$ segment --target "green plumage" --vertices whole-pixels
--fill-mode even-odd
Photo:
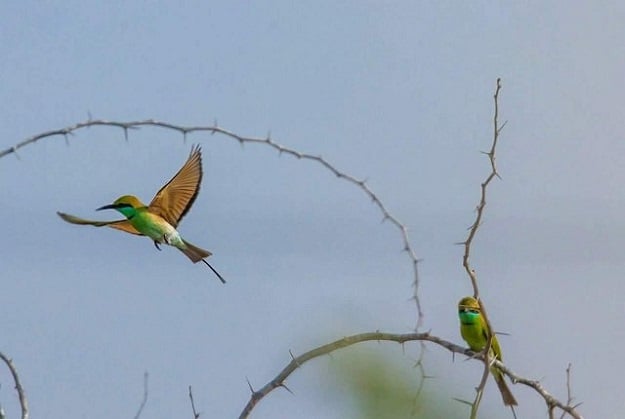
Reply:
[[[114,203],[98,208],[98,210],[113,209],[124,215],[125,219],[112,221],[94,221],[59,212],[58,215],[67,222],[81,225],[106,226],[132,234],[146,236],[152,239],[156,247],[160,250],[159,244],[166,244],[178,248],[194,263],[201,261],[209,267],[224,284],[225,279],[204,259],[211,256],[211,252],[195,246],[184,240],[176,229],[180,221],[189,210],[198,195],[202,178],[201,153],[199,146],[193,148],[189,157],[184,165],[172,179],[160,189],[148,206],[142,203],[137,197],[130,195],[121,196]]]
[[[465,297],[458,303],[458,313],[460,321],[460,328],[461,336],[472,350],[478,352],[483,350],[487,344],[489,336],[488,327],[481,313],[481,308],[479,302],[474,297]],[[491,367],[491,371],[501,393],[503,401],[505,405],[517,405],[516,401],[507,385],[502,372],[495,367]],[[503,361],[501,349],[496,336],[492,336],[490,354],[500,361]]]

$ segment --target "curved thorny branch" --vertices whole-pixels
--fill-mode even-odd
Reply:
[[[482,315],[487,325],[489,338],[483,352],[485,353],[484,364],[484,369],[480,383],[477,388],[475,398],[472,404],[471,419],[477,418],[477,413],[489,374],[490,367],[493,361],[490,349],[492,344],[493,330],[485,307],[480,297],[476,272],[470,265],[470,258],[471,246],[480,226],[486,205],[487,188],[493,179],[499,176],[496,165],[496,149],[500,133],[506,123],[500,126],[498,120],[499,115],[498,102],[499,95],[501,88],[501,80],[499,77],[496,82],[496,87],[494,95],[494,111],[493,122],[494,126],[493,137],[490,150],[483,153],[488,156],[490,164],[491,170],[487,177],[481,184],[481,193],[480,200],[476,208],[476,217],[473,223],[469,229],[468,237],[462,244],[464,245],[463,266],[470,279],[474,293],[474,297],[478,300],[481,310]]]
[[[11,359],[4,354],[5,353],[0,352],[0,358],[6,364],[10,371],[14,382],[16,391],[17,391],[22,413],[21,416],[22,419],[29,419],[29,414],[28,401],[24,390],[22,386],[16,369]]]
[[[416,330],[422,325],[424,315],[418,293],[419,281],[418,266],[419,260],[410,242],[407,226],[394,216],[377,195],[368,185],[365,179],[360,179],[341,170],[327,160],[320,156],[304,153],[282,145],[273,141],[269,135],[263,138],[259,137],[245,137],[220,127],[215,123],[211,126],[184,126],[150,119],[124,122],[103,120],[94,120],[90,119],[64,128],[48,131],[34,135],[6,149],[0,151],[0,158],[12,154],[18,156],[17,151],[21,148],[46,138],[61,136],[67,140],[68,136],[79,130],[94,126],[105,126],[122,128],[126,140],[128,136],[128,131],[145,126],[156,127],[180,132],[186,138],[186,134],[198,132],[207,132],[211,134],[220,134],[235,140],[241,144],[252,143],[265,145],[277,150],[279,154],[286,154],[299,159],[317,162],[337,177],[346,181],[356,186],[366,194],[382,213],[383,221],[388,221],[399,230],[404,251],[408,254],[413,272],[413,298],[415,302],[417,311]]]
[[[453,353],[463,354],[472,359],[486,361],[484,352],[477,353],[428,333],[417,333],[399,334],[379,332],[372,332],[353,335],[340,339],[328,344],[320,346],[298,356],[291,354],[291,361],[270,381],[258,390],[254,390],[250,383],[251,396],[241,413],[239,419],[247,418],[256,405],[266,396],[274,390],[281,387],[287,389],[285,381],[291,374],[305,363],[315,358],[332,353],[337,350],[359,343],[370,341],[380,341],[395,342],[401,344],[412,341],[431,342],[444,348]],[[550,407],[561,409],[575,419],[584,419],[573,407],[561,402],[554,397],[536,380],[532,380],[521,377],[498,361],[494,361],[494,365],[500,368],[503,373],[507,375],[514,381],[532,388],[541,395]]]

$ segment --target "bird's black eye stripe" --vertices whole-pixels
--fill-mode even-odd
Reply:
[[[480,313],[480,309],[462,307],[462,308],[459,309],[459,313],[467,313],[478,314]]]

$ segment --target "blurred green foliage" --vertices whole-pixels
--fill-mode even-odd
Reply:
[[[431,419],[441,419],[468,418],[469,408],[446,394],[441,394],[428,390],[428,380],[424,383],[423,388],[419,390],[422,379],[418,370],[408,358],[398,359],[377,353],[348,350],[342,353],[340,357],[334,358],[333,378],[336,391],[351,399],[355,411],[352,417],[362,419],[400,419],[408,418]]]

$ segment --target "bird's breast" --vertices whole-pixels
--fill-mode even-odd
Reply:
[[[182,241],[181,237],[175,228],[164,219],[158,215],[147,212],[139,213],[130,220],[131,224],[140,232],[157,242],[175,245]]]

